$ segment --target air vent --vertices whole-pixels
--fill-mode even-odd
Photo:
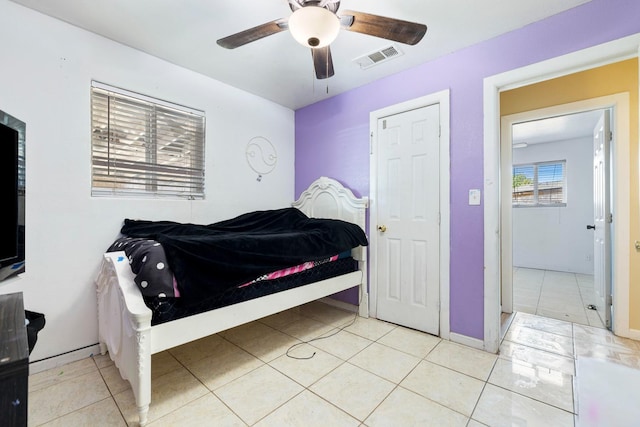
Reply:
[[[399,56],[403,54],[395,45],[392,45],[379,50],[355,59],[354,62],[358,64],[362,69],[366,69]]]

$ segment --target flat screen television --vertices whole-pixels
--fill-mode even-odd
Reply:
[[[0,111],[0,209],[2,213],[0,217],[0,281],[9,278],[25,271],[25,194],[24,155],[25,151],[24,142],[25,124],[11,116]]]

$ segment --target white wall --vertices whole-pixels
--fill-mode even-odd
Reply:
[[[559,160],[566,160],[567,186],[567,207],[547,207],[513,208],[513,266],[589,274],[593,274],[593,231],[585,229],[587,224],[593,224],[593,207],[592,138],[584,138],[530,145],[526,148],[513,150],[513,164]]]
[[[97,344],[97,312],[94,280],[104,251],[117,235],[124,218],[157,219],[209,223],[252,210],[288,206],[294,195],[294,112],[265,100],[9,2],[0,0],[0,109],[26,122],[26,272],[21,277],[0,283],[0,293],[23,292],[26,309],[46,314],[46,324],[31,355],[31,362]],[[206,111],[206,201],[187,201],[91,198],[90,83],[91,79]],[[259,182],[245,160],[245,146],[254,136],[263,136],[272,142],[278,153],[277,168]]]

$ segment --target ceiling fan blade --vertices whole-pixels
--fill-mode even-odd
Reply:
[[[275,34],[288,29],[287,23],[286,19],[279,19],[237,33],[217,40],[217,44],[228,49],[233,49],[268,36]]]
[[[343,28],[350,31],[366,34],[410,45],[414,45],[418,43],[426,33],[427,29],[426,25],[375,15],[353,11],[344,11],[340,14]]]
[[[311,49],[313,60],[316,77],[318,79],[325,79],[334,75],[334,71],[331,53],[329,45],[322,48],[317,48]]]

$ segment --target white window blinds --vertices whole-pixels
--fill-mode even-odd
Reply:
[[[205,120],[204,113],[145,96],[95,83],[92,86],[91,102],[92,108],[92,195],[172,197],[194,199],[204,199],[204,152]]]
[[[566,206],[566,161],[559,161],[518,165],[513,165],[512,185],[512,200],[513,206],[519,207],[534,206]]]

